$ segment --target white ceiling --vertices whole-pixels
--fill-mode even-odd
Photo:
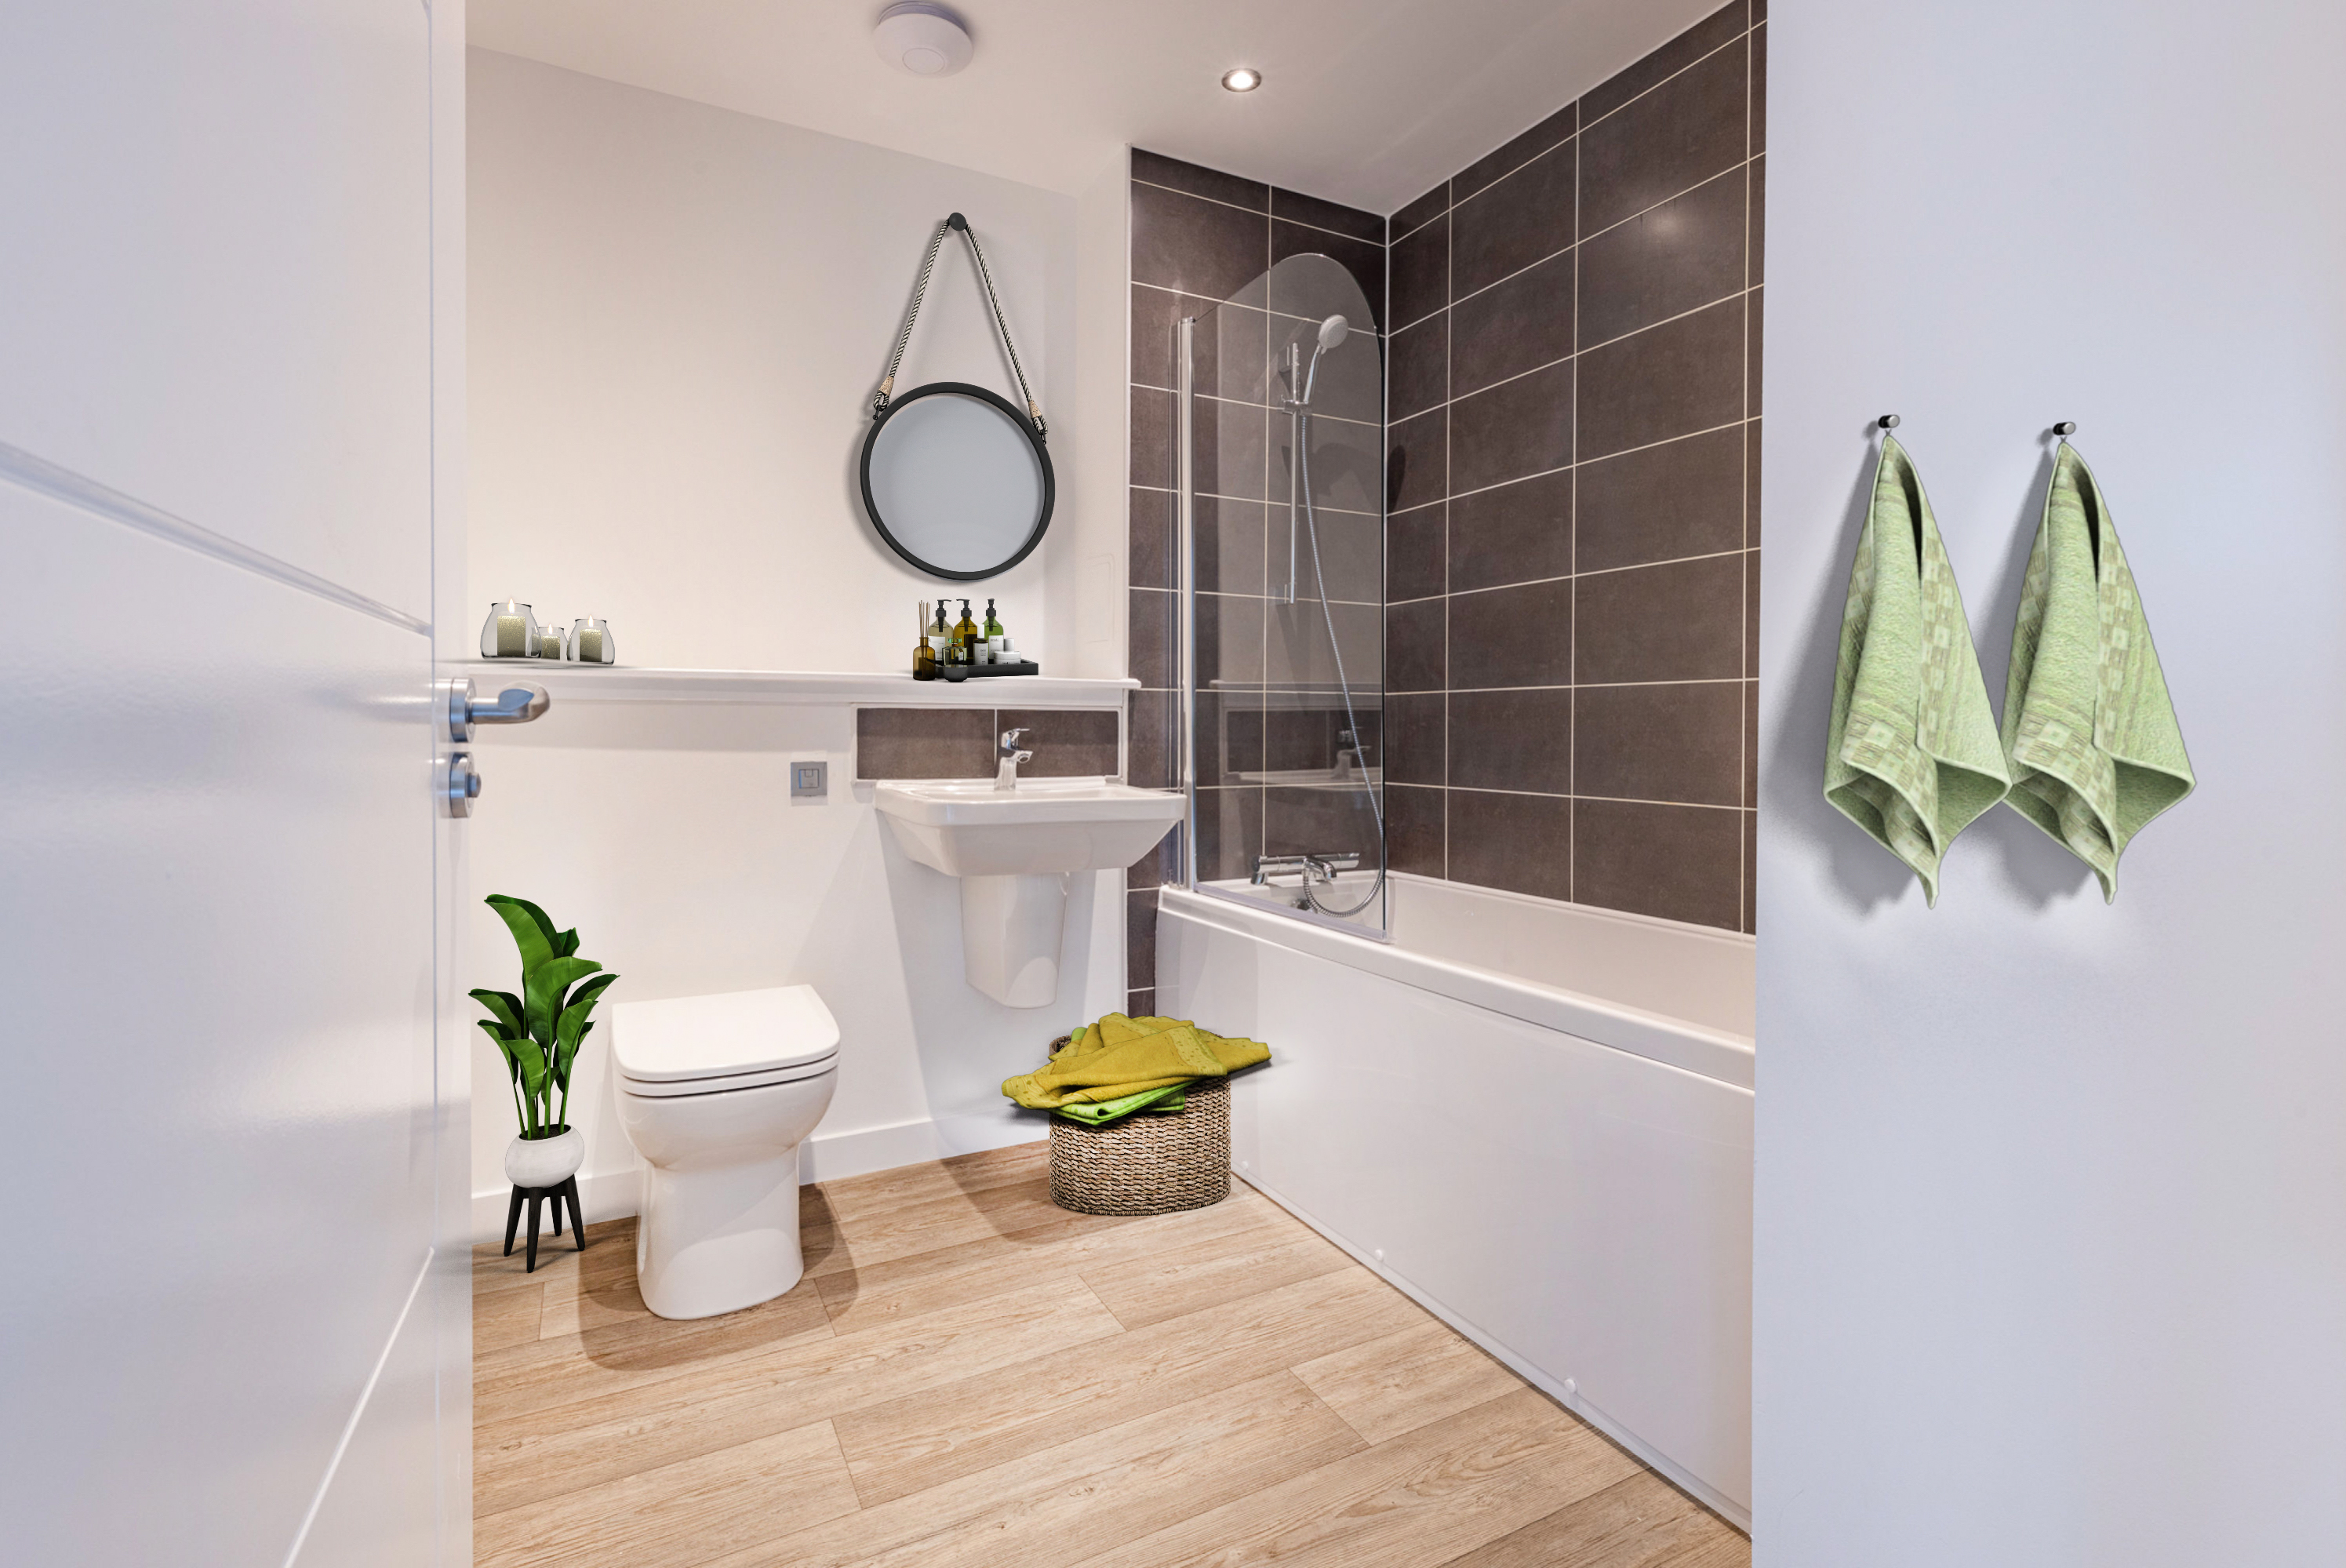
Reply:
[[[1090,184],[1129,143],[1382,213],[1389,212],[1715,9],[1719,0],[969,0],[959,7],[977,42],[974,63],[952,78],[914,78],[880,61],[869,36],[885,0],[470,0],[470,38],[474,45],[1073,194]],[[1261,69],[1265,85],[1248,96],[1224,92],[1218,78],[1239,63]]]

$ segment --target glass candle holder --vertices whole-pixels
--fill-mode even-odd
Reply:
[[[540,637],[536,657],[542,659],[560,661],[567,657],[566,635],[558,626],[549,625],[541,627]]]
[[[569,657],[576,662],[609,665],[616,663],[616,647],[606,620],[595,617],[582,617],[574,621],[569,638]]]
[[[541,634],[530,605],[509,599],[493,605],[482,629],[480,646],[483,658],[523,658],[537,657]]]

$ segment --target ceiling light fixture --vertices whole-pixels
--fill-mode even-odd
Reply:
[[[1250,92],[1261,84],[1262,79],[1260,72],[1250,67],[1240,66],[1229,71],[1219,79],[1225,89],[1234,93]]]
[[[874,50],[888,63],[918,76],[950,76],[968,65],[974,52],[974,43],[964,22],[949,9],[930,0],[901,0],[884,9],[873,31]]]

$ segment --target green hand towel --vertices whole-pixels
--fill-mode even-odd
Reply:
[[[1823,785],[1828,800],[1916,871],[1934,906],[1942,860],[1955,836],[2006,794],[2009,779],[1961,598],[1926,497],[1907,453],[1894,438],[1884,436],[1867,520],[1860,538],[1844,614]]]
[[[2026,571],[2014,638],[2001,736],[2015,784],[2007,802],[2090,866],[2112,902],[2118,860],[2131,839],[2152,820],[2188,794],[2196,784],[2137,592],[2099,487],[2082,459],[2066,441],[2061,445]]]
[[[1158,1087],[1104,1103],[1072,1102],[1055,1108],[1052,1114],[1095,1126],[1106,1125],[1139,1112],[1173,1113],[1186,1109],[1186,1084]]]

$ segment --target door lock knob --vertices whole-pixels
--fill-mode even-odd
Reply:
[[[473,802],[481,793],[483,781],[476,770],[469,753],[459,751],[450,754],[446,759],[440,790],[450,816],[462,818],[470,816]]]

